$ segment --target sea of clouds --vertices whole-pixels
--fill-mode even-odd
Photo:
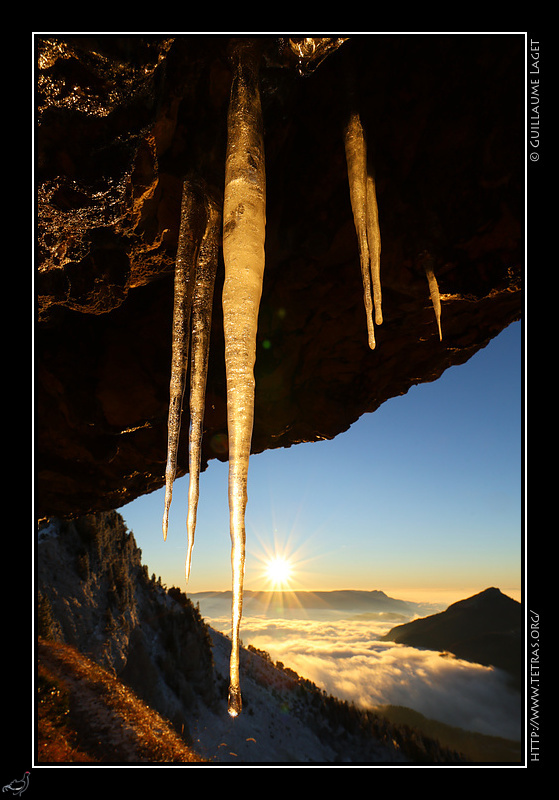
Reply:
[[[344,619],[334,614],[330,620],[323,613],[320,619],[280,619],[261,616],[245,616],[242,625],[242,641],[269,653],[273,661],[279,661],[333,695],[366,707],[390,704],[409,707],[432,719],[480,733],[517,740],[521,739],[521,697],[507,686],[506,677],[502,672],[434,652],[381,641],[380,637],[397,623],[370,615]],[[227,635],[230,631],[230,617],[206,618],[208,624]]]

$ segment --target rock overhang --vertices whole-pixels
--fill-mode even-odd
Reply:
[[[419,382],[436,380],[447,367],[464,362],[522,313],[521,283],[524,255],[523,36],[513,35],[356,36],[343,43],[306,78],[278,59],[278,41],[266,37],[262,83],[267,189],[266,267],[259,321],[253,452],[333,437],[370,411]],[[228,90],[231,77],[225,56],[228,36],[191,35],[182,37],[54,37],[39,41],[37,156],[38,210],[36,368],[36,501],[38,514],[67,516],[117,507],[164,484],[169,389],[173,277],[180,213],[180,189],[184,175],[193,176],[218,195],[222,194]],[[378,327],[375,351],[368,349],[357,244],[350,205],[341,129],[351,104],[359,108],[374,157],[382,239],[383,325]],[[214,302],[202,462],[227,456],[226,396],[221,299],[223,272],[220,260]],[[431,255],[441,295],[443,339],[439,339],[422,262],[425,251]],[[178,474],[188,471],[188,422],[184,423]]]

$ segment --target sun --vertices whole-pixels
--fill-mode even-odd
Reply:
[[[308,579],[306,571],[306,565],[309,561],[305,554],[307,543],[303,541],[298,543],[294,542],[296,535],[292,530],[288,532],[278,530],[274,527],[271,533],[268,529],[264,534],[255,531],[255,538],[260,546],[251,547],[247,578],[247,582],[257,591],[271,594],[294,593],[304,588]]]
[[[268,560],[265,566],[265,573],[273,588],[279,589],[288,587],[293,574],[293,565],[289,560],[281,556],[274,556]]]

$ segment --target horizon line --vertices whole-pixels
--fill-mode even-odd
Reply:
[[[379,593],[389,597],[391,596],[385,590],[379,589],[350,588],[326,589],[284,588],[245,588],[243,594],[294,594],[298,593],[315,594],[330,594],[338,592],[351,593]],[[481,589],[472,589],[464,590],[471,592],[470,596],[482,593],[490,589],[496,589],[503,594],[512,593],[522,593],[522,587],[508,587],[503,589],[494,584],[490,584]],[[420,590],[416,588],[388,590],[390,591],[403,592],[407,593],[411,592],[426,593],[432,592],[433,594],[453,592],[459,592],[462,590],[451,587],[446,587],[431,590],[422,588]],[[184,591],[185,595],[206,594],[232,594],[232,589],[209,589],[189,591],[187,587]]]

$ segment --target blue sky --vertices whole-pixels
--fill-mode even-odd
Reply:
[[[465,364],[447,370],[437,382],[412,387],[406,395],[388,401],[372,414],[363,415],[349,430],[332,441],[303,444],[250,457],[249,498],[246,517],[247,553],[245,584],[246,589],[270,588],[262,574],[266,559],[275,552],[288,554],[292,562],[292,587],[310,590],[349,589],[379,589],[402,599],[453,602],[493,585],[520,601],[522,570],[522,428],[521,323],[513,323]],[[189,586],[184,581],[188,476],[175,482],[166,543],[161,532],[164,490],[158,490],[119,509],[142,551],[142,561],[169,586],[176,585],[189,592],[230,589],[231,582],[226,463],[212,462],[201,476],[197,528]]]

